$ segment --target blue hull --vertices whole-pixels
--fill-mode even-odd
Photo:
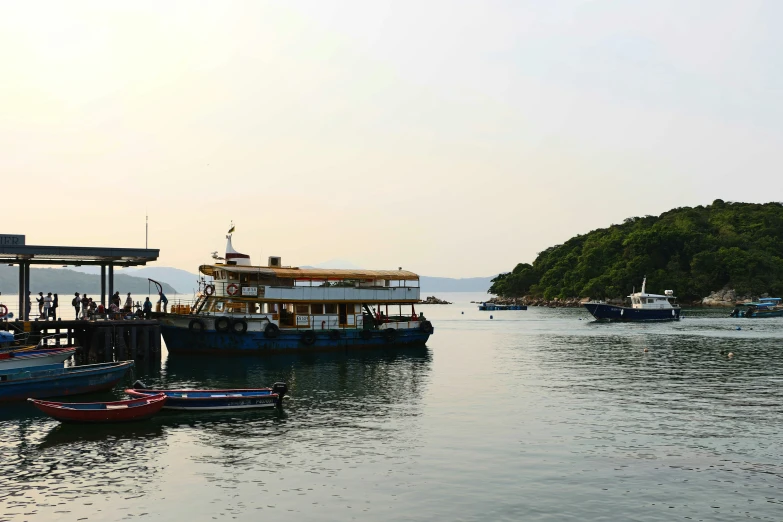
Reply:
[[[583,305],[597,320],[608,321],[631,322],[658,321],[666,321],[679,320],[680,316],[680,308],[666,309],[637,309],[612,305],[601,303],[586,303]]]
[[[160,329],[167,348],[170,353],[293,353],[316,350],[336,350],[348,348],[385,347],[424,345],[428,339],[430,334],[420,330],[397,330],[396,339],[390,340],[384,336],[383,330],[368,330],[370,338],[362,338],[362,330],[340,330],[340,339],[332,339],[329,330],[315,330],[315,340],[311,345],[303,341],[304,331],[289,331],[281,330],[277,338],[266,338],[263,332],[248,332],[241,334],[226,332],[206,331],[199,333],[191,332],[189,329],[163,325]]]
[[[12,374],[6,373],[0,379],[0,401],[26,400],[28,398],[42,398],[63,396],[94,392],[112,388],[125,374],[128,369],[133,365],[132,361],[117,363],[107,363],[65,368],[61,366],[57,368],[45,367],[45,369],[33,368]]]

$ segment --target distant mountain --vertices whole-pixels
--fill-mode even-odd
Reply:
[[[150,266],[139,268],[128,268],[115,272],[115,280],[118,273],[126,274],[144,278],[151,278],[160,282],[165,282],[177,289],[179,293],[188,294],[196,291],[198,287],[198,275],[184,270],[168,267],[156,267]],[[491,280],[496,276],[465,278],[453,278],[421,276],[420,283],[423,293],[444,292],[486,292],[491,285]],[[344,260],[333,260],[317,264],[316,268],[333,268],[360,269],[356,265]],[[99,273],[99,267],[78,267],[78,271],[93,273]],[[303,266],[300,268],[314,268],[310,266]]]
[[[47,268],[31,268],[30,275],[30,291],[34,294],[40,292],[49,293],[47,292],[57,293],[61,295],[71,295],[75,292],[94,294],[100,294],[100,277],[96,274],[88,274],[75,270]],[[123,296],[128,292],[140,295],[148,295],[148,281],[144,278],[131,276],[115,272],[114,279],[115,291],[120,291]],[[8,294],[16,294],[18,290],[18,267],[10,267],[6,265],[0,265],[0,292]],[[162,282],[164,292],[172,295],[178,293],[173,286]],[[157,293],[153,284],[152,293]]]
[[[145,266],[119,269],[115,269],[115,281],[118,274],[128,276],[139,277],[145,279],[150,278],[162,283],[166,283],[177,290],[177,293],[184,294],[194,293],[198,288],[198,276],[188,271],[169,267]],[[100,274],[100,268],[93,266],[83,266],[72,269],[75,271],[90,274]]]
[[[491,280],[496,276],[484,277],[462,278],[448,278],[440,277],[420,276],[421,293],[446,292],[487,292],[492,283]]]

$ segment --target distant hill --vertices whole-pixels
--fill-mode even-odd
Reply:
[[[198,277],[196,274],[180,269],[168,267],[145,266],[136,268],[138,267],[125,268],[115,271],[115,279],[118,274],[128,276],[139,277],[145,279],[150,278],[162,283],[165,283],[177,289],[177,293],[184,294],[194,293],[198,288]],[[74,269],[75,271],[90,274],[100,274],[100,268],[93,266],[83,266]]]
[[[460,279],[450,278],[425,276],[421,276],[420,281],[421,290],[423,293],[444,292],[487,292],[492,283],[493,276],[487,277],[459,278]]]
[[[49,293],[47,292],[57,293],[61,296],[66,295],[71,295],[75,292],[94,294],[100,294],[100,276],[95,274],[86,274],[82,272],[67,269],[37,268],[32,267],[30,273],[30,291],[34,294],[40,292]],[[128,292],[140,295],[148,295],[148,282],[146,278],[135,277],[115,272],[114,279],[115,291],[120,291],[123,296]],[[16,294],[18,290],[18,266],[10,267],[6,265],[0,265],[0,292],[7,294]],[[163,283],[164,292],[171,295],[178,293],[171,285]],[[151,293],[156,293],[154,285]]]
[[[532,264],[520,263],[513,270],[494,279],[490,291],[501,296],[539,296],[545,299],[579,297],[604,298],[624,297],[635,287],[639,290],[643,277],[647,275],[647,290],[656,294],[670,288],[681,298],[688,300],[699,299],[725,287],[733,288],[740,295],[783,294],[783,203],[754,204],[725,202],[716,199],[711,205],[677,208],[660,215],[628,218],[622,223],[571,238],[563,244],[550,247],[539,254]]]

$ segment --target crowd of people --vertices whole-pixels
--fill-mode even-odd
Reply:
[[[86,320],[98,316],[126,317],[133,315],[140,317],[149,317],[153,308],[153,304],[148,296],[143,303],[134,303],[131,293],[129,291],[123,303],[119,290],[110,297],[108,308],[95,301],[85,293],[75,292],[71,303],[74,310],[74,318]],[[47,293],[39,292],[36,298],[38,306],[38,320],[58,320],[59,297],[57,293]],[[163,292],[159,292],[159,311],[167,312],[168,300]],[[27,316],[33,319],[32,310],[32,293],[28,291]]]

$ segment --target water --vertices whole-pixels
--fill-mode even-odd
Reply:
[[[781,411],[783,320],[727,319],[724,312],[694,311],[679,323],[641,325],[595,324],[580,310],[531,309],[527,311],[479,312],[468,301],[483,295],[443,294],[455,305],[421,307],[437,328],[426,349],[217,360],[165,357],[162,368],[136,372],[150,385],[222,387],[267,385],[282,378],[290,382],[292,398],[284,413],[166,414],[142,424],[107,427],[64,426],[39,415],[26,404],[0,407],[0,519],[95,520],[258,520],[269,515],[294,520],[734,520],[741,518],[780,520],[783,481]]]

